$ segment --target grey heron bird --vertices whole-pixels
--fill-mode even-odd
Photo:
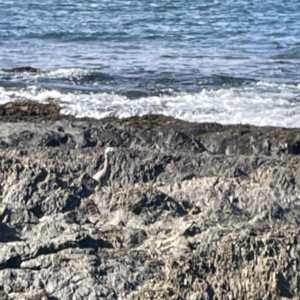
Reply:
[[[100,186],[101,185],[101,181],[105,178],[108,172],[109,165],[108,158],[108,154],[109,152],[113,152],[115,149],[111,147],[107,147],[105,150],[104,155],[105,157],[104,164],[103,168],[96,173],[92,178],[99,182]]]

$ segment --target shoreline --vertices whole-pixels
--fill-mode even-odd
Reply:
[[[202,138],[206,139],[209,134],[225,135],[220,137],[224,144],[230,144],[230,141],[237,142],[241,140],[251,148],[255,142],[276,144],[279,151],[283,151],[290,154],[298,154],[298,147],[300,153],[300,128],[292,128],[269,126],[260,126],[244,124],[229,124],[225,125],[217,123],[201,123],[189,122],[163,115],[150,115],[138,116],[120,119],[115,117],[111,117],[100,119],[86,118],[77,118],[71,115],[64,115],[60,113],[61,109],[56,99],[48,99],[48,105],[33,101],[22,101],[10,102],[0,105],[0,122],[27,122],[31,123],[48,122],[75,122],[73,123],[87,122],[93,126],[98,123],[102,125],[106,123],[122,126],[126,128],[133,128],[143,130],[161,129],[167,132],[169,130],[181,130],[196,139],[201,143]],[[271,141],[264,141],[265,137]],[[252,151],[246,151],[249,155]]]

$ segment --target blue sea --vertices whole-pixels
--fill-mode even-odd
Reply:
[[[45,103],[54,97],[62,107],[62,113],[81,117],[85,116],[99,118],[110,116],[125,117],[148,114],[163,114],[194,122],[216,122],[224,124],[248,123],[258,125],[269,125],[291,127],[300,127],[300,1],[240,0],[132,0],[101,0],[61,0],[17,1],[1,0],[0,8],[0,103],[30,99]],[[30,66],[38,69],[37,73],[12,71],[13,67]]]

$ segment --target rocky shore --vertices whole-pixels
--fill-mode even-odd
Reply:
[[[9,103],[0,107],[0,299],[253,299],[300,299],[300,227],[300,129],[264,128],[245,125],[193,124],[162,116],[149,116],[126,119],[80,120],[59,114],[59,107],[53,99],[46,105],[29,102]],[[115,149],[110,153],[108,174],[100,185],[92,177],[104,164],[104,149],[109,146]]]

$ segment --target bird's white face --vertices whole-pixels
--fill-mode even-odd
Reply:
[[[115,149],[111,147],[107,147],[105,150],[105,154],[110,153],[108,152],[113,152],[114,150]]]

